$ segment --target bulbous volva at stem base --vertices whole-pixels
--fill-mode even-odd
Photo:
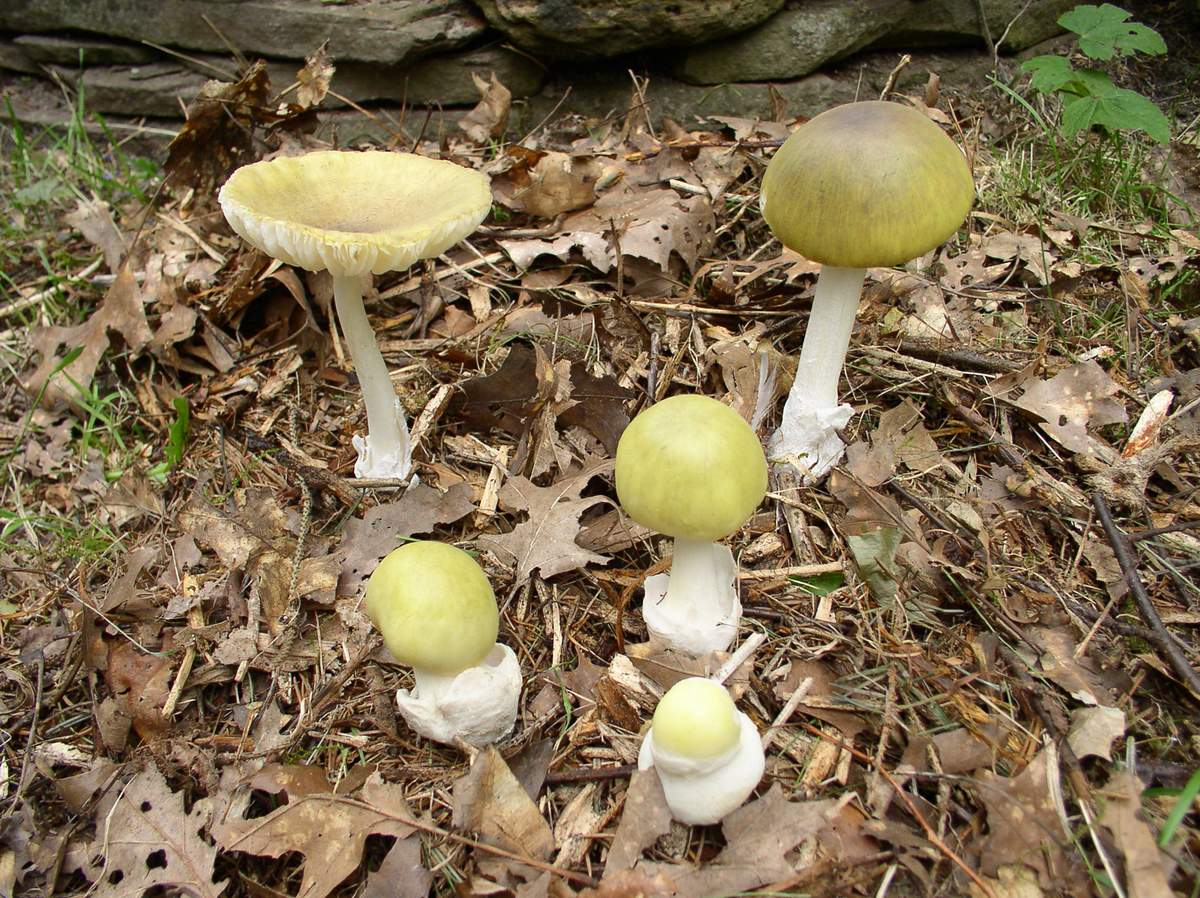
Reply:
[[[513,650],[497,642],[483,662],[454,675],[444,676],[414,669],[416,685],[412,691],[398,690],[397,697],[399,711],[412,730],[435,741],[450,744],[459,739],[472,745],[481,746],[500,740],[512,730],[515,722],[522,682],[521,671]]]

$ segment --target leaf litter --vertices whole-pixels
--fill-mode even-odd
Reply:
[[[693,830],[670,822],[656,774],[631,770],[657,695],[676,677],[712,673],[725,659],[678,659],[642,643],[638,584],[671,550],[618,509],[610,460],[623,427],[644,404],[677,391],[714,394],[769,433],[806,317],[816,267],[772,244],[756,213],[755,175],[796,122],[725,118],[651,133],[637,114],[572,133],[555,123],[493,153],[511,112],[511,96],[495,76],[476,80],[482,100],[453,135],[410,145],[489,172],[503,216],[423,271],[382,277],[371,305],[401,402],[415,419],[419,485],[356,486],[349,436],[363,426],[343,348],[330,338],[328,285],[243,248],[214,213],[213,192],[233,168],[256,157],[329,146],[319,104],[338,85],[335,61],[320,47],[280,105],[259,64],[235,82],[206,85],[167,155],[168,184],[144,225],[129,210],[86,200],[65,219],[116,275],[80,325],[52,324],[30,334],[24,381],[0,437],[39,439],[11,462],[28,475],[22,494],[45,514],[88,515],[120,531],[119,552],[74,565],[43,537],[0,547],[8,596],[0,606],[0,646],[14,655],[1,683],[0,887],[117,894],[425,895],[702,896],[742,892],[875,893],[883,882],[976,895],[1094,895],[1099,868],[1134,895],[1172,895],[1195,881],[1194,832],[1185,815],[1167,852],[1158,845],[1166,810],[1145,788],[1180,788],[1190,772],[1196,734],[1164,709],[1189,700],[1154,651],[1154,624],[1123,603],[1130,583],[1086,505],[1097,490],[1146,532],[1140,572],[1166,627],[1194,659],[1194,539],[1196,467],[1186,428],[1200,349],[1181,307],[1164,328],[1141,327],[1142,355],[1120,359],[1121,334],[1076,333],[1048,322],[1167,300],[1162,290],[1194,276],[1198,248],[1183,232],[1158,240],[1143,226],[1124,269],[1087,265],[1074,250],[1098,225],[1061,216],[1037,229],[979,218],[920,272],[872,271],[845,378],[855,418],[846,463],[824,486],[775,492],[732,543],[743,560],[747,628],[766,637],[728,683],[761,732],[777,724],[758,796],[719,826]],[[372,565],[403,541],[427,535],[474,551],[491,577],[529,685],[515,735],[472,756],[421,741],[398,723],[390,699],[406,675],[377,649],[358,604]],[[92,393],[122,387],[150,438],[130,460],[114,442],[79,438]],[[185,398],[194,424],[174,468],[156,476],[176,398]],[[806,570],[832,561],[843,571],[832,587]],[[1150,356],[1166,360],[1167,382],[1151,383]],[[1148,420],[1131,441],[1127,421]]]

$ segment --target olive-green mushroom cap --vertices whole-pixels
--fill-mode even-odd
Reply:
[[[218,197],[228,223],[242,238],[274,258],[307,270],[329,270],[334,276],[354,276],[405,269],[416,261],[438,255],[473,232],[491,208],[490,182],[484,174],[449,162],[406,153],[382,152],[319,151],[296,157],[281,157],[240,167],[223,186]]]
[[[615,466],[616,489],[623,509],[637,522],[657,532],[678,538],[714,542],[739,529],[762,500],[767,487],[767,463],[758,437],[741,416],[718,401],[701,395],[680,395],[663,400],[640,413],[626,428],[618,443]]]
[[[803,256],[824,265],[855,268],[898,265],[924,254],[949,238],[964,221],[975,195],[969,167],[961,150],[935,123],[914,108],[889,102],[873,101],[841,105],[818,115],[792,134],[769,163],[761,186],[761,204],[765,220],[784,245]]]
[[[400,546],[381,561],[367,582],[364,610],[380,631],[389,650],[401,663],[438,675],[453,675],[481,662],[496,643],[498,631],[498,610],[492,588],[482,569],[467,553],[451,545],[433,541],[419,541]]]
[[[724,687],[712,680],[696,677],[691,677],[679,681],[664,694],[657,705],[652,722],[653,739],[656,746],[674,755],[694,760],[705,760],[719,757],[729,752],[739,743],[741,728],[734,703]]]

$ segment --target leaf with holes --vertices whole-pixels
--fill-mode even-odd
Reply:
[[[526,478],[517,476],[510,479],[499,494],[500,503],[507,510],[525,512],[528,518],[506,534],[481,536],[478,541],[481,547],[491,550],[502,560],[515,565],[517,584],[525,582],[535,570],[544,578],[583,567],[590,563],[607,564],[610,559],[582,548],[574,540],[580,529],[579,517],[591,506],[607,501],[603,496],[581,497],[580,493],[594,477],[611,471],[612,461],[590,461],[580,470],[547,487],[537,486]]]
[[[202,834],[211,821],[211,807],[207,799],[193,803],[190,813],[185,812],[183,793],[173,792],[157,769],[149,766],[128,783],[111,809],[104,807],[97,814],[96,837],[91,846],[91,853],[100,867],[100,875],[91,894],[95,898],[131,898],[157,887],[169,887],[196,898],[216,898],[225,890],[226,882],[213,883],[213,872],[217,849]]]
[[[404,839],[416,830],[406,821],[414,819],[403,797],[403,787],[384,783],[378,774],[373,774],[355,798],[326,792],[302,794],[265,817],[230,821],[215,834],[224,849],[277,858],[289,852],[297,852],[305,856],[302,882],[296,898],[325,898],[361,865],[365,842],[369,835],[384,835]]]

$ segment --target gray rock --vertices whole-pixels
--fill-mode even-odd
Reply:
[[[28,74],[44,74],[39,64],[33,60],[23,48],[11,41],[0,41],[0,69]]]
[[[82,91],[84,106],[90,112],[140,117],[145,116],[182,118],[184,108],[196,95],[207,78],[180,65],[172,63],[153,63],[145,66],[98,66],[80,70],[63,67],[54,69],[63,80]]]
[[[70,66],[104,64],[116,64],[135,65],[149,63],[155,58],[155,51],[144,46],[90,38],[71,38],[55,35],[23,35],[15,38],[14,43],[23,49],[34,62]]]
[[[346,60],[395,64],[463,46],[483,35],[485,24],[465,0],[369,0],[363,3],[326,4],[310,0],[54,0],[3,0],[0,4],[0,29],[19,33],[48,32],[70,29],[133,40],[143,40],[191,50],[227,52],[228,43],[247,53],[287,58],[306,54],[328,39],[333,56]]]
[[[523,48],[551,57],[609,57],[645,48],[692,44],[733,34],[759,24],[781,8],[785,0],[675,0],[668,2],[653,0],[477,0],[489,22]]]
[[[773,87],[784,101],[787,116],[813,116],[839,103],[877,98],[898,59],[894,52],[868,52],[823,71],[794,80],[775,83],[727,83],[713,87],[692,84],[666,76],[655,76],[646,94],[652,120],[657,123],[667,116],[690,128],[695,118],[709,116],[768,117],[772,114],[771,91]],[[944,92],[983,86],[991,69],[991,61],[986,53],[975,51],[914,52],[912,61],[898,76],[894,91],[919,95],[931,72],[938,72]],[[623,70],[601,67],[569,73],[570,96],[555,117],[573,113],[595,119],[620,120],[629,108],[630,92],[627,75],[622,83]],[[538,96],[527,100],[521,117],[510,126],[514,132],[530,128],[550,113],[565,92],[565,83],[552,83]]]
[[[978,0],[924,0],[915,4],[913,14],[883,42],[889,46],[943,46],[985,43],[983,25],[980,20]],[[1057,25],[1057,18],[1083,0],[983,0],[987,31],[992,41],[998,43],[1007,30],[1007,35],[999,49],[1005,52],[1015,52],[1052,37],[1064,30]]]
[[[431,57],[406,66],[377,67],[358,63],[339,66],[333,80],[333,89],[357,102],[383,101],[406,102],[411,105],[473,106],[481,99],[471,76],[473,71],[488,80],[492,71],[511,92],[514,98],[525,97],[538,92],[545,78],[545,70],[525,55],[497,47],[461,53]]]
[[[763,24],[745,33],[690,49],[685,53],[675,72],[684,80],[698,84],[787,80],[810,74],[830,62],[845,58],[881,37],[911,13],[916,4],[910,0],[863,0],[856,2],[841,0],[807,0],[801,5],[781,12]]]
[[[342,108],[347,104],[337,95],[355,103],[394,102],[412,105],[473,106],[480,98],[471,76],[473,71],[486,79],[493,72],[515,97],[524,97],[538,92],[545,78],[545,69],[525,55],[500,47],[488,47],[464,52],[435,56],[402,66],[373,65],[355,62],[343,63],[335,59],[336,70],[330,86],[332,91],[321,104],[323,109]],[[196,55],[182,63],[202,75],[230,80],[233,76],[227,58],[208,55]],[[295,82],[302,61],[270,61],[266,66],[273,89],[279,92]]]

